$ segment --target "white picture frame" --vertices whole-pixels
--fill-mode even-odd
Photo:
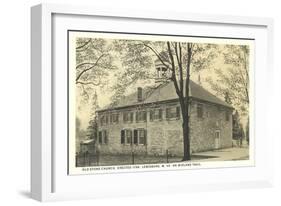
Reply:
[[[202,191],[233,189],[272,186],[273,174],[273,137],[269,135],[269,123],[267,117],[266,108],[271,104],[263,97],[271,86],[273,55],[273,21],[268,18],[223,16],[219,15],[204,15],[200,14],[155,12],[150,11],[116,10],[109,8],[96,8],[77,6],[50,4],[41,4],[31,8],[31,46],[32,52],[31,67],[31,126],[31,197],[37,200],[44,201],[107,197],[142,194],[177,192]],[[142,173],[107,174],[98,176],[94,175],[69,176],[65,167],[66,152],[67,148],[62,145],[67,139],[61,142],[56,140],[61,132],[65,135],[66,130],[62,129],[66,125],[64,113],[58,113],[58,108],[63,107],[63,102],[58,103],[61,94],[65,95],[65,87],[58,84],[58,79],[67,75],[63,69],[57,70],[57,62],[62,60],[57,60],[57,54],[66,54],[68,48],[55,45],[61,33],[55,33],[63,26],[62,33],[67,29],[88,29],[90,20],[97,18],[108,21],[121,21],[127,23],[119,28],[115,24],[112,29],[117,32],[137,21],[142,25],[149,21],[163,24],[177,24],[179,28],[189,24],[202,25],[203,29],[195,31],[198,36],[217,36],[220,32],[222,36],[243,38],[244,37],[256,39],[255,73],[253,74],[254,84],[254,105],[252,113],[253,131],[255,135],[255,167],[232,168],[235,172],[228,168],[203,169],[167,171],[160,172],[154,171]],[[68,21],[59,21],[61,17],[67,17]],[[218,25],[218,28],[213,30],[207,28]],[[151,27],[147,27],[147,31],[155,32]],[[145,29],[140,27],[135,29]]]

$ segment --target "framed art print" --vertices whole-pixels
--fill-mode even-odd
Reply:
[[[253,70],[254,46],[254,40],[248,38],[242,39],[194,37],[176,35],[140,34],[68,30],[68,89],[69,93],[68,128],[68,137],[69,141],[68,150],[69,174],[94,174],[99,173],[162,170],[238,166],[254,166],[254,135],[250,138],[250,75]]]
[[[133,11],[127,12],[48,4],[32,7],[32,197],[41,201],[65,199],[73,199],[168,192],[170,187],[175,192],[265,186],[271,186],[272,170],[272,138],[268,133],[268,124],[266,120],[266,109],[270,103],[266,101],[265,83],[270,86],[272,55],[272,20],[264,18],[210,16],[173,13],[169,15],[142,11]]]

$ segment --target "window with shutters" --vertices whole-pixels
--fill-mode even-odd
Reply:
[[[139,130],[138,133],[139,136],[138,141],[139,139],[138,144],[140,145],[144,145],[145,143],[145,130]]]
[[[133,144],[138,145],[146,145],[147,140],[146,131],[147,130],[140,128],[142,129],[135,129],[134,132],[133,140]]]
[[[158,108],[150,110],[150,121],[158,120],[162,120],[162,109],[161,108]]]
[[[101,144],[108,144],[108,134],[107,130],[101,130],[100,132],[99,130],[98,137],[98,143]]]
[[[133,142],[133,137],[132,130],[130,129],[125,129],[121,130],[121,144],[131,145]]]
[[[146,122],[147,118],[147,114],[146,111],[137,111],[136,114],[136,122]]]
[[[166,110],[166,119],[179,119],[180,117],[180,107],[178,106],[169,106],[171,107],[167,107]]]
[[[203,104],[197,104],[197,117],[199,118],[203,118]]]
[[[126,123],[132,123],[133,121],[133,115],[134,113],[130,111],[124,111],[123,114],[123,122]]]
[[[110,114],[110,123],[112,124],[120,122],[119,121],[119,114],[117,113],[114,113]]]

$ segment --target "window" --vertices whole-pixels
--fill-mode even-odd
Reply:
[[[228,121],[230,120],[230,115],[228,111],[225,111],[225,120]]]
[[[158,109],[154,109],[150,111],[150,121],[157,120],[161,120],[162,118],[162,109],[156,108]]]
[[[126,134],[126,143],[128,144],[132,144],[132,131],[130,130],[125,130]]]
[[[100,132],[99,130],[98,137],[98,143],[101,144],[108,144],[108,134],[107,130],[101,130]]]
[[[135,129],[133,130],[129,129],[125,129],[121,130],[121,144],[126,145],[133,145],[131,144],[138,145],[146,145],[147,139],[146,130],[141,128],[142,129]]]
[[[170,107],[166,108],[166,119],[176,118],[180,118],[180,107],[178,106],[174,107]]]
[[[145,130],[139,130],[138,133],[139,138],[138,139],[138,144],[143,145],[145,144]]]
[[[119,114],[118,113],[114,113],[110,115],[110,123],[118,123],[119,121]]]
[[[101,116],[100,117],[100,125],[104,125],[109,124],[109,116],[105,114]]]
[[[146,121],[147,117],[147,115],[146,111],[137,111],[136,114],[136,122],[145,121]]]
[[[134,131],[134,135],[133,142],[135,145],[146,145],[146,130],[144,129],[135,129]]]
[[[121,144],[127,144],[131,145],[132,143],[132,130],[128,129],[125,129],[121,130]]]
[[[132,123],[133,121],[133,112],[126,111],[124,112],[123,113],[123,122],[125,123],[129,123],[127,122]]]
[[[199,118],[203,118],[203,105],[201,104],[197,104],[197,117]]]
[[[100,125],[104,125],[105,123],[105,116],[104,115],[100,117]]]

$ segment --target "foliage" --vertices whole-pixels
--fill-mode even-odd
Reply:
[[[187,72],[186,65],[188,64],[187,43],[179,42],[170,42],[170,49],[168,46],[168,42],[159,41],[124,40],[114,40],[114,49],[119,53],[122,67],[125,70],[117,75],[118,82],[111,88],[115,91],[115,95],[111,98],[114,103],[124,96],[126,89],[130,86],[141,80],[146,84],[150,84],[153,89],[159,85],[155,85],[156,74],[154,64],[157,59],[169,70],[170,74],[174,72],[175,81],[178,82],[181,75],[183,81],[187,78]],[[190,61],[191,62],[190,66],[191,74],[207,68],[212,60],[215,57],[216,45],[212,44],[202,44],[188,43],[191,45],[192,55]],[[162,81],[162,83],[172,80],[171,76],[167,76],[167,79]],[[173,56],[174,66],[171,59],[171,58]]]
[[[237,111],[235,111],[234,115],[233,113],[232,123],[233,121],[232,126],[233,124],[232,129],[233,139],[238,140],[244,138],[244,131],[242,125],[240,121],[240,119],[239,115]]]
[[[83,100],[89,100],[90,96],[88,95],[93,91],[96,86],[103,86],[108,81],[105,77],[109,76],[109,72],[117,68],[114,64],[114,53],[112,53],[112,48],[110,43],[104,39],[98,38],[76,38],[76,80],[77,90],[83,98]]]
[[[249,67],[249,47],[244,45],[226,45],[223,51],[224,61],[228,66],[224,68],[218,68],[214,70],[217,77],[215,81],[211,78],[207,79],[213,90],[217,92],[218,95],[223,96],[227,96],[229,101],[232,105],[238,109],[241,114],[246,115],[248,114],[249,96],[249,77],[248,73]]]

